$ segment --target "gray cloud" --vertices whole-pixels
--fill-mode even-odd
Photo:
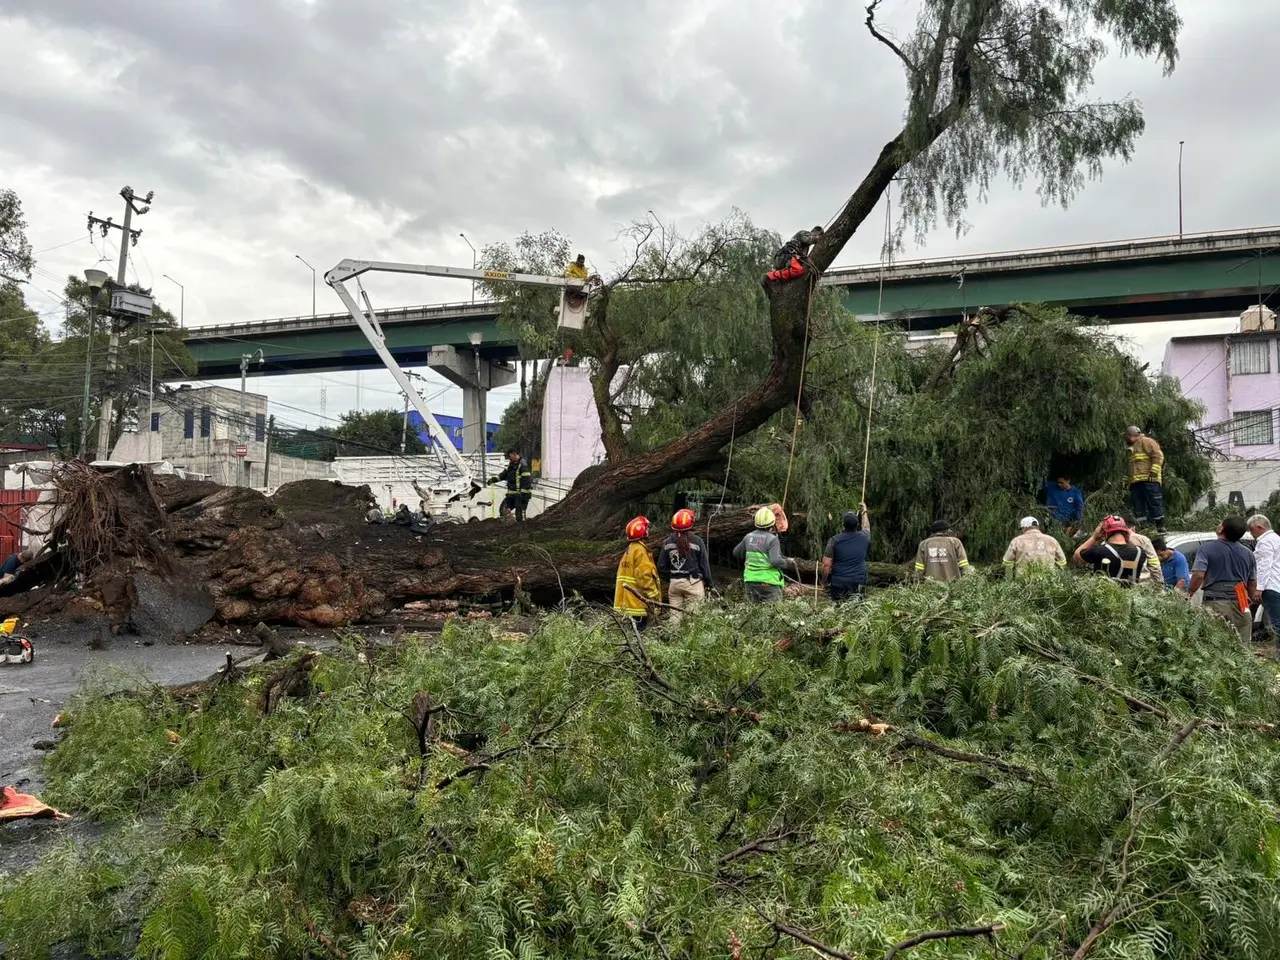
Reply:
[[[603,268],[622,255],[612,242],[619,225],[650,210],[689,229],[739,206],[760,223],[783,231],[828,219],[896,128],[903,108],[898,64],[862,28],[862,5],[839,0],[802,0],[782,6],[757,0],[640,0],[630,3],[585,3],[566,0],[481,0],[466,4],[413,0],[231,0],[213,3],[160,0],[0,0],[0,51],[6,62],[5,96],[0,101],[0,172],[23,197],[37,250],[83,232],[84,213],[114,214],[120,184],[158,193],[134,267],[168,297],[162,272],[187,283],[187,316],[196,321],[229,321],[308,312],[311,279],[292,256],[301,252],[321,271],[343,256],[370,255],[466,263],[460,230],[478,245],[553,226],[565,231]],[[1270,62],[1241,48],[1240,27],[1259,37],[1280,29],[1280,8],[1250,0],[1184,0],[1183,63],[1168,80],[1149,61],[1111,59],[1100,73],[1099,96],[1137,95],[1147,107],[1148,131],[1130,167],[1114,165],[1067,210],[1040,207],[1033,193],[996,186],[989,204],[971,211],[972,229],[959,239],[943,227],[904,256],[936,256],[1168,233],[1176,229],[1176,141],[1185,139],[1187,229],[1256,225],[1279,219],[1280,189],[1271,173],[1280,134],[1268,123]],[[378,303],[465,299],[460,284],[390,281],[374,293]],[[41,268],[56,276],[81,269],[95,256],[85,243],[42,254]],[[877,259],[881,228],[877,217],[847,249],[844,263]],[[902,0],[885,6],[889,22],[904,22],[916,5]],[[1137,339],[1158,358],[1160,337],[1148,330]],[[333,308],[322,287],[319,309]]]

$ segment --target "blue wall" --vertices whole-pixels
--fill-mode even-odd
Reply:
[[[463,421],[461,417],[436,414],[436,419],[440,425],[453,442],[454,447],[460,451],[462,447],[462,431]],[[415,411],[409,411],[409,423],[411,428],[429,448],[432,444],[431,437],[423,422],[423,418]],[[487,452],[495,452],[496,448],[493,439],[499,427],[498,423],[489,423],[487,429]]]

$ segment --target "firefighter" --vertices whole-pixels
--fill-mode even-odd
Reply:
[[[780,542],[776,532],[777,518],[770,507],[760,507],[754,515],[755,530],[747,535],[733,550],[734,559],[744,561],[744,583],[748,599],[757,602],[776,602],[782,598],[784,582],[783,570],[796,569],[796,561],[783,555]]]
[[[585,256],[582,254],[578,254],[575,260],[567,265],[564,271],[563,276],[568,279],[580,280],[584,282],[588,280],[589,276],[589,271],[585,262]]]
[[[668,581],[668,602],[674,609],[670,618],[672,624],[679,623],[682,609],[695,601],[705,598],[707,590],[714,589],[707,548],[702,539],[692,532],[696,518],[692,510],[683,508],[674,513],[671,524],[672,533],[660,549],[658,567],[660,575]]]
[[[920,580],[930,579],[945,582],[950,582],[970,573],[971,569],[963,543],[954,534],[945,520],[938,520],[931,526],[931,536],[922,541],[919,545],[914,568],[915,577]]]
[[[517,449],[507,450],[508,467],[489,480],[490,485],[505,481],[507,486],[507,493],[500,505],[501,514],[504,519],[514,512],[517,522],[524,522],[528,505],[532,496],[532,472]]]
[[[824,228],[820,225],[808,230],[799,231],[774,255],[773,268],[764,278],[764,282],[783,282],[803,276],[807,272],[804,263],[807,259],[810,248],[824,235]]]
[[[1128,483],[1132,506],[1138,523],[1153,523],[1158,534],[1166,534],[1162,483],[1164,455],[1159,443],[1146,435],[1136,426],[1129,426],[1126,432],[1126,443],[1129,448],[1128,471]]]
[[[615,612],[632,618],[639,629],[643,630],[649,622],[649,607],[645,600],[655,603],[661,603],[661,586],[655,564],[643,542],[649,533],[649,520],[641,515],[633,519],[626,525],[626,534],[629,544],[618,566],[615,589],[614,608]]]

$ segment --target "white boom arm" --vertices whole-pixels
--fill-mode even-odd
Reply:
[[[419,264],[344,259],[325,274],[325,280],[340,298],[359,328],[420,416],[430,433],[458,473],[458,479],[454,487],[458,496],[478,489],[467,464],[387,347],[384,335],[365,293],[361,291],[368,309],[366,314],[344,283],[368,272],[383,272],[480,280],[493,280],[540,285],[579,290],[584,286],[584,281],[572,278]]]

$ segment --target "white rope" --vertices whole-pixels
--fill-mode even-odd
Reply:
[[[878,359],[882,321],[884,279],[887,259],[891,261],[890,237],[891,224],[892,180],[886,191],[886,208],[883,247],[881,252],[876,330],[873,351],[870,388],[868,401],[866,431],[864,446],[864,465],[861,490],[860,503],[865,503],[869,463],[869,452],[871,436],[871,422],[875,396]]]

